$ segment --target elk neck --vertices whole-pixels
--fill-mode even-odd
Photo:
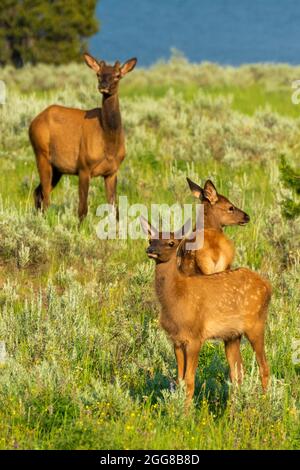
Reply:
[[[179,272],[178,274],[177,268],[176,251],[174,251],[174,255],[167,262],[157,263],[155,270],[155,284],[157,295],[161,299],[163,295],[166,283],[166,279],[171,276],[174,277],[174,282],[176,282],[175,278],[179,277]]]
[[[204,203],[204,228],[207,229],[214,229],[221,232],[223,231],[220,223],[214,213],[213,209],[209,203]]]
[[[108,143],[116,143],[118,140],[122,130],[122,124],[119,103],[118,93],[115,93],[111,95],[103,95],[102,103],[101,116],[101,122],[104,132],[105,137]]]

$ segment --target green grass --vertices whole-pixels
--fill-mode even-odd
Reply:
[[[79,66],[71,65],[66,70],[44,67],[15,71],[4,69],[1,73],[9,83],[8,103],[0,109],[0,340],[5,342],[8,357],[0,366],[0,449],[63,449],[299,449],[300,368],[292,360],[294,339],[300,339],[299,306],[299,223],[284,220],[280,204],[286,193],[281,184],[278,170],[279,156],[284,153],[294,166],[299,162],[300,122],[298,116],[299,108],[290,103],[290,84],[299,70],[283,66],[251,66],[235,70],[170,62],[146,71],[138,69],[121,83],[121,105],[127,137],[127,156],[119,172],[119,194],[128,196],[130,203],[155,203],[193,202],[184,179],[187,175],[200,182],[210,177],[222,193],[251,215],[251,223],[245,227],[230,228],[227,232],[236,244],[235,266],[247,266],[267,276],[272,283],[273,293],[266,333],[266,347],[271,369],[271,385],[266,397],[261,394],[259,376],[252,350],[247,342],[241,343],[246,375],[240,390],[230,386],[223,344],[207,342],[200,354],[194,403],[188,415],[184,411],[184,389],[169,390],[176,374],[172,347],[158,323],[159,307],[153,289],[154,266],[145,255],[146,241],[98,240],[96,209],[104,200],[103,180],[99,178],[92,180],[89,202],[89,216],[79,229],[76,215],[78,199],[77,177],[64,177],[53,193],[51,207],[45,215],[37,215],[33,208],[32,194],[38,180],[33,154],[28,141],[27,128],[31,118],[53,101],[83,108],[93,107],[99,100],[92,74]]]
[[[209,96],[227,96],[232,97],[232,107],[236,110],[249,115],[253,115],[258,109],[267,107],[272,111],[282,115],[296,118],[300,117],[300,107],[292,103],[290,94],[285,90],[270,91],[266,90],[265,86],[260,84],[256,84],[248,87],[226,86],[222,87],[212,86],[207,86],[201,87],[201,90]],[[163,85],[155,85],[151,88],[147,87],[142,87],[138,89],[129,86],[125,88],[121,95],[125,97],[134,98],[146,96],[150,96],[154,98],[160,98],[166,95],[170,89],[170,83]],[[177,94],[181,94],[186,100],[191,101],[199,91],[200,87],[194,84],[192,85],[171,85],[172,90]]]
[[[290,116],[296,118],[300,118],[300,108],[291,102],[291,97],[285,90],[271,91],[266,90],[264,86],[258,85],[253,85],[246,88],[229,87],[223,88],[209,89],[208,92],[217,95],[233,95],[233,109],[250,115],[254,114],[257,109],[268,107],[273,112],[275,112],[285,116]]]

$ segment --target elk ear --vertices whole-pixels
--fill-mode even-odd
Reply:
[[[121,75],[122,77],[126,75],[127,73],[132,71],[136,65],[137,61],[136,57],[131,59],[125,62],[122,66],[120,70],[121,71]]]
[[[195,197],[200,199],[201,201],[204,197],[204,192],[202,188],[187,177],[187,179],[186,177],[189,186],[192,193]]]
[[[218,200],[218,194],[216,189],[213,183],[209,180],[207,180],[204,186],[204,194],[205,198],[209,200],[209,201],[212,205],[216,203]]]
[[[176,251],[176,258],[177,268],[180,270],[182,266],[184,255],[185,257],[186,251],[186,240],[184,237],[179,244]]]
[[[187,235],[191,230],[192,226],[192,222],[191,219],[188,219],[185,223],[180,229],[175,232],[174,233],[174,238],[177,239],[181,239]]]
[[[159,232],[153,227],[151,225],[146,218],[141,215],[140,218],[140,220],[141,226],[145,234],[148,235],[149,238],[158,238],[158,234]]]
[[[93,57],[89,54],[88,53],[84,53],[84,58],[87,65],[93,70],[97,73],[99,72],[101,68],[99,62]]]

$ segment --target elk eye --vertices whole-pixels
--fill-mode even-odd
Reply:
[[[173,241],[171,241],[167,244],[171,247],[174,246],[175,242]]]
[[[235,211],[234,210],[234,207],[232,206],[230,206],[228,210],[231,212]]]

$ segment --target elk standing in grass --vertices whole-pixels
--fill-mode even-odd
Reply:
[[[205,274],[212,274],[229,269],[233,261],[235,251],[233,243],[226,237],[223,231],[223,226],[240,225],[244,225],[248,223],[250,218],[247,214],[233,204],[224,196],[219,194],[211,181],[207,180],[203,188],[187,178],[189,186],[194,196],[201,200],[204,206],[204,226],[203,247],[189,254],[191,260],[190,267],[192,274],[195,269]],[[181,246],[181,253],[183,254],[185,250],[184,242]]]
[[[177,249],[180,244],[180,234],[176,233],[168,235],[159,232],[150,225],[146,219],[140,218],[144,230],[149,236],[150,245],[146,251],[149,257],[156,261],[155,280],[156,292],[161,305],[160,324],[173,342],[178,370],[178,380],[184,380],[186,386],[188,403],[192,399],[194,392],[195,375],[200,349],[205,341],[211,339],[224,339],[226,354],[230,370],[230,377],[233,382],[242,380],[243,372],[242,360],[240,350],[240,342],[243,334],[248,338],[255,353],[259,367],[263,391],[266,391],[269,377],[269,371],[264,348],[264,332],[268,306],[271,296],[271,284],[256,273],[245,268],[241,268],[207,276],[203,275],[185,276],[177,268]]]
[[[35,205],[37,209],[47,209],[51,190],[56,186],[63,174],[79,175],[79,205],[78,214],[81,221],[86,216],[88,209],[87,201],[90,181],[91,177],[104,176],[107,202],[115,206],[116,200],[117,171],[125,156],[124,134],[119,106],[118,89],[119,80],[134,68],[137,62],[135,58],[129,60],[122,65],[118,61],[112,66],[108,65],[103,61],[98,61],[90,55],[86,53],[84,57],[87,64],[98,76],[99,90],[102,94],[102,108],[97,108],[87,111],[55,105],[48,107],[32,121],[29,131],[30,138],[35,154],[40,179],[40,183],[34,193]]]

